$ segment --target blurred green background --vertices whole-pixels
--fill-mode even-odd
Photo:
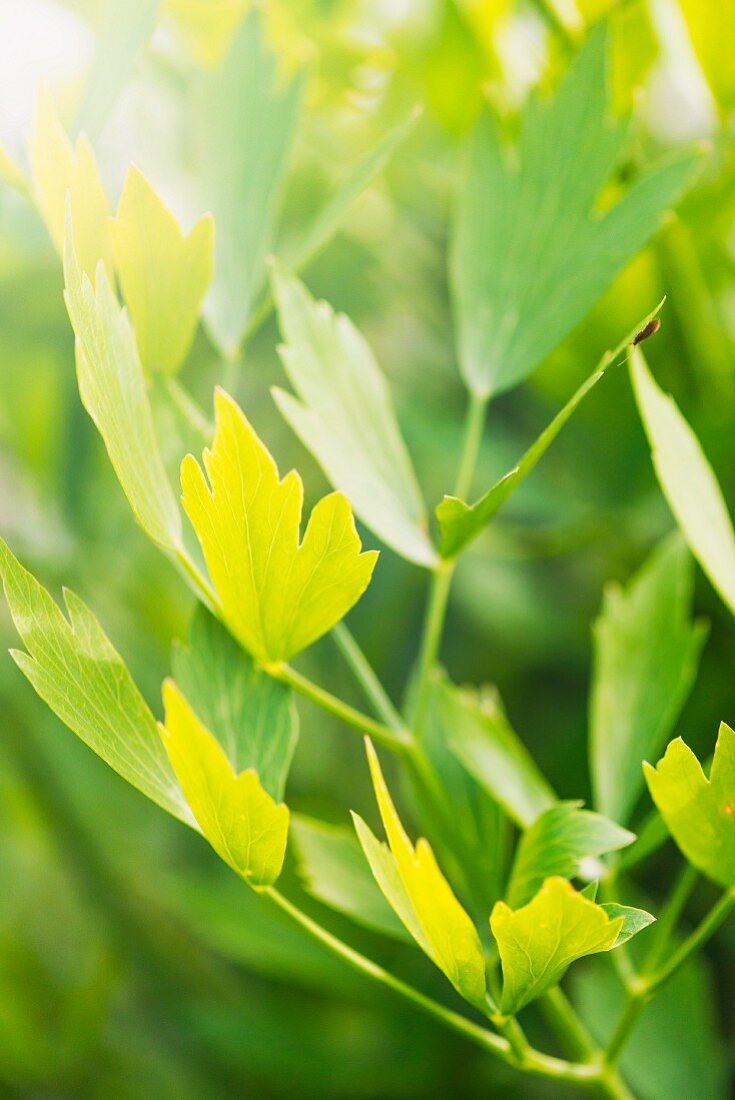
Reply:
[[[680,208],[575,332],[524,386],[499,399],[491,410],[477,477],[478,491],[508,468],[598,360],[666,292],[670,297],[648,359],[699,435],[731,503],[735,500],[735,67],[735,5],[729,0],[558,0],[277,0],[262,5],[267,38],[284,74],[304,68],[307,82],[288,174],[282,234],[298,234],[339,180],[420,102],[423,116],[305,274],[310,289],[347,312],[366,333],[389,380],[428,501],[435,504],[453,480],[465,401],[456,366],[446,281],[447,229],[461,141],[485,96],[509,119],[533,86],[553,84],[592,21],[610,12],[612,80],[619,108],[636,104],[629,163],[701,141],[708,144],[702,173]],[[25,1097],[401,1097],[560,1096],[559,1088],[523,1081],[351,974],[258,903],[200,841],[124,784],[51,716],[7,656],[0,660],[0,1094]],[[135,524],[97,435],[78,399],[59,259],[34,208],[13,185],[13,163],[24,167],[38,79],[47,80],[67,122],[82,110],[114,206],[128,162],[137,162],[181,218],[189,216],[187,103],[193,81],[221,64],[248,0],[0,0],[0,141],[8,155],[0,190],[0,513],[3,536],[45,585],[73,587],[97,613],[156,712],[172,640],[185,633],[192,602],[180,580]],[[454,680],[498,683],[512,720],[563,797],[587,797],[586,740],[591,627],[607,579],[625,580],[672,522],[658,490],[624,368],[596,388],[530,480],[463,560],[451,604],[443,658]],[[735,930],[731,927],[650,1012],[632,1054],[648,1067],[649,1097],[725,1097],[734,1036]],[[268,389],[283,380],[271,317],[234,364],[224,362],[201,332],[182,378],[207,408],[214,383],[229,384],[284,469],[298,463],[312,500],[325,491],[324,477],[278,416]],[[388,552],[349,623],[397,701],[414,662],[427,576]],[[302,733],[289,786],[289,804],[337,822],[370,803],[360,740],[301,701]],[[706,754],[719,719],[735,721],[735,635],[725,610],[700,574],[694,604],[713,624],[698,680],[678,728]],[[444,997],[442,982],[416,953],[348,927],[347,938]],[[311,675],[359,703],[328,637],[306,655]],[[670,849],[637,870],[641,895],[654,910],[676,861]],[[613,997],[607,973],[581,966],[576,990],[584,1006]],[[189,444],[172,408],[161,407],[172,465]],[[0,615],[2,648],[17,643],[3,603]],[[703,887],[691,914],[711,900]]]

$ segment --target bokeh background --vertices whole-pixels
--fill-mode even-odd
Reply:
[[[629,163],[699,142],[708,143],[701,175],[680,207],[579,328],[523,387],[499,399],[491,410],[477,477],[478,490],[508,468],[598,360],[666,292],[661,333],[648,345],[651,364],[697,431],[732,504],[735,500],[735,67],[735,5],[729,0],[538,0],[269,0],[262,7],[267,40],[285,74],[304,68],[307,83],[289,168],[283,232],[298,232],[342,177],[419,102],[424,115],[304,275],[311,289],[351,315],[368,336],[387,374],[428,501],[435,504],[452,483],[464,409],[445,280],[447,229],[461,141],[485,96],[509,117],[535,85],[550,86],[567,65],[588,24],[610,12],[612,72],[618,108],[636,107]],[[7,656],[0,661],[0,1094],[19,1097],[376,1098],[559,1096],[560,1089],[522,1081],[341,967],[258,903],[200,841],[119,780],[47,711]],[[185,634],[192,602],[177,575],[138,529],[78,394],[58,256],[34,207],[14,185],[17,166],[25,167],[38,80],[46,80],[66,122],[84,119],[114,205],[129,161],[136,160],[175,211],[187,218],[187,95],[198,74],[221,64],[249,0],[0,0],[0,275],[0,526],[16,553],[53,592],[67,583],[94,608],[156,712],[172,640]],[[606,580],[627,578],[672,522],[657,487],[623,367],[597,387],[531,478],[458,569],[442,656],[454,680],[498,683],[512,720],[563,797],[585,797],[590,630]],[[630,1055],[642,1066],[646,1097],[727,1097],[734,1028],[735,927],[729,928],[647,1016]],[[271,317],[235,363],[226,363],[200,332],[183,379],[205,406],[217,381],[233,388],[283,468],[298,463],[312,500],[325,491],[323,476],[278,416],[268,388],[283,381]],[[349,618],[351,626],[397,701],[414,662],[427,576],[386,551],[369,592]],[[370,804],[360,739],[302,703],[302,733],[289,786],[289,804],[335,822]],[[735,721],[735,634],[727,613],[700,574],[694,606],[713,623],[697,683],[678,727],[706,753],[720,718]],[[443,988],[415,952],[348,927],[349,939],[443,996]],[[310,673],[350,699],[355,689],[326,638],[307,657]],[[677,860],[669,848],[636,871],[641,897],[655,910]],[[609,977],[581,965],[577,993],[593,1014],[608,997]],[[170,409],[166,445],[173,463],[188,444]],[[2,649],[17,642],[3,604],[0,615]],[[712,900],[704,886],[692,905],[692,919]]]

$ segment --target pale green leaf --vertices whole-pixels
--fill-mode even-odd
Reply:
[[[181,690],[202,723],[216,735],[235,771],[254,768],[267,792],[276,799],[282,798],[298,734],[298,715],[289,688],[260,669],[237,643],[219,621],[200,605],[194,613],[186,646],[176,644],[172,657],[173,676]]]
[[[617,947],[625,943],[654,922],[656,918],[646,911],[632,907],[610,902],[608,903],[603,902],[600,906],[611,919],[622,918],[623,923],[617,938],[613,946]]]
[[[209,730],[203,726],[172,679],[163,684],[165,723],[158,726],[169,759],[191,810],[202,832],[219,856],[254,889],[270,887],[280,875],[286,850],[289,819],[289,810],[283,803],[277,804],[263,788],[256,772],[252,769],[236,773],[219,743]]]
[[[157,444],[150,405],[133,332],[126,314],[119,306],[102,264],[97,267],[95,287],[80,270],[72,242],[71,223],[69,219],[64,259],[65,298],[76,340],[77,374],[81,400],[102,436],[115,472],[140,525],[155,542],[171,551],[181,544],[181,517]]]
[[[457,899],[437,863],[428,841],[421,837],[414,846],[407,836],[393,804],[372,743],[366,739],[370,770],[382,821],[389,843],[389,849],[377,841],[362,820],[354,816],[358,835],[377,881],[389,902],[414,938],[460,993],[471,1003],[479,1006],[484,1003],[486,992],[485,961],[477,929]]]
[[[709,877],[726,887],[735,887],[735,732],[723,722],[720,727],[709,780],[691,749],[679,737],[670,743],[664,756],[655,768],[645,762],[644,771],[651,795],[675,841],[689,862]]]
[[[278,74],[276,62],[264,46],[260,15],[254,11],[240,26],[219,68],[199,74],[187,117],[192,129],[196,167],[197,200],[200,207],[211,211],[217,225],[214,279],[205,303],[205,317],[213,338],[226,354],[237,355],[253,305],[265,282],[264,258],[272,243],[274,227],[298,110],[301,81],[297,78],[285,83]]]
[[[128,171],[115,218],[111,226],[113,253],[121,288],[133,325],[142,367],[148,372],[175,373],[183,362],[194,338],[201,304],[212,275],[214,226],[211,216],[203,216],[186,235],[144,175],[133,164]]]
[[[346,316],[334,313],[326,302],[315,302],[302,283],[275,264],[271,270],[284,345],[279,348],[282,363],[299,399],[281,390],[273,391],[277,405],[296,434],[317,460],[333,485],[344,493],[363,522],[389,546],[408,559],[423,565],[434,565],[438,557],[428,538],[426,512],[409,456],[401,436],[387,383],[365,339]]]
[[[604,909],[575,890],[565,878],[550,876],[527,905],[514,910],[501,901],[496,904],[490,918],[490,926],[497,943],[502,965],[503,987],[500,1008],[504,1014],[515,1014],[561,980],[570,964],[581,957],[614,948],[623,926],[623,917],[610,918]]]
[[[718,482],[696,436],[680,412],[673,398],[663,393],[652,377],[640,349],[634,349],[631,358],[631,371],[637,402],[651,448],[654,467],[663,492],[682,532],[695,557],[731,611],[735,612],[735,530]]]
[[[497,693],[493,690],[478,694],[465,689],[442,696],[441,706],[444,712],[444,725],[450,732],[449,747],[469,772],[505,810],[520,827],[527,827],[545,810],[557,801],[554,791],[538,769],[533,759],[509,723]]]
[[[29,153],[33,197],[59,255],[65,254],[66,217],[67,205],[71,212],[74,248],[81,272],[94,280],[98,264],[101,260],[108,275],[112,279],[113,268],[109,223],[109,205],[100,177],[93,149],[85,135],[80,135],[73,147],[59,119],[48,88],[43,82],[38,88],[34,131],[29,142]]]
[[[618,821],[628,821],[643,788],[642,759],[657,755],[670,734],[694,681],[700,653],[707,634],[704,624],[691,622],[692,576],[691,559],[678,534],[665,539],[625,588],[610,585],[606,590],[602,611],[594,626],[594,656],[590,706],[590,757],[595,803],[602,812]]]
[[[125,664],[88,608],[75,594],[65,589],[64,596],[68,616],[67,620],[52,597],[14,557],[4,542],[0,539],[0,567],[9,608],[19,634],[28,652],[14,651],[13,657],[36,691],[58,717],[115,771],[159,806],[188,824],[194,823],[158,735],[155,719],[134,683]]]
[[[291,822],[291,838],[296,852],[299,871],[307,891],[322,903],[348,916],[355,921],[375,931],[403,940],[408,938],[406,931],[386,901],[367,865],[359,843],[352,832],[340,826],[330,825],[302,815],[293,815]]]
[[[472,506],[455,496],[445,496],[435,510],[441,533],[440,551],[443,558],[453,558],[478,534],[533,469],[583,399],[603,376],[616,359],[633,340],[651,324],[662,306],[662,302],[639,322],[615,349],[604,354],[595,370],[578,389],[525,453],[516,466],[502,477]]]
[[[603,24],[595,28],[550,102],[533,97],[524,110],[518,146],[506,150],[489,111],[483,111],[470,138],[451,254],[451,282],[457,326],[460,367],[468,388],[482,397],[506,390],[526,378],[585,315],[615,277],[655,231],[664,212],[679,198],[693,173],[698,154],[683,154],[636,180],[609,210],[596,210],[597,198],[621,159],[628,141],[628,122],[610,118],[606,81],[606,32]]]
[[[679,5],[684,16],[694,50],[716,100],[725,113],[735,105],[735,72],[732,62],[735,51],[735,22],[732,6],[725,0],[679,0]]]
[[[569,879],[582,876],[589,878],[590,874],[584,874],[586,861],[591,872],[595,870],[595,858],[628,845],[635,841],[635,835],[620,827],[602,815],[581,809],[581,802],[562,802],[543,812],[522,835],[516,853],[507,893],[508,904],[513,908],[525,905],[536,893],[546,878],[554,875]]]
[[[235,402],[220,389],[215,396],[216,428],[212,449],[204,452],[205,473],[191,454],[183,460],[181,473],[184,506],[199,539],[220,604],[222,616],[232,633],[258,662],[270,666],[287,660],[331,629],[357,601],[369,583],[378,553],[372,551],[362,552],[349,503],[341,493],[332,493],[314,506],[301,543],[299,537],[304,485],[295,470],[280,479],[273,459]]]
[[[154,29],[161,0],[127,0],[121,5],[118,0],[106,0],[102,17],[96,29],[94,52],[75,120],[75,130],[86,130],[95,137],[100,133],[116,100],[131,74],[137,57],[148,41]]]

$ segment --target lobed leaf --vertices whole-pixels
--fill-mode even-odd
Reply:
[[[530,754],[508,722],[497,692],[493,690],[479,694],[464,690],[442,696],[445,726],[450,732],[449,747],[466,769],[520,827],[525,828],[557,801],[554,791],[539,770]]]
[[[354,833],[340,826],[330,825],[302,815],[293,815],[291,823],[291,832],[299,869],[306,890],[322,903],[370,929],[401,940],[408,939],[406,931],[376,884]]]
[[[636,348],[631,355],[630,366],[637,403],[651,448],[654,467],[663,493],[692,552],[728,607],[735,615],[735,530],[718,482],[696,436],[680,412],[673,398],[663,393],[652,377],[640,349]]]
[[[282,870],[287,842],[289,811],[283,803],[277,804],[263,788],[256,772],[252,768],[236,774],[223,749],[210,731],[203,726],[173,680],[169,679],[162,685],[166,721],[158,727],[171,764],[190,808],[203,834],[220,857],[255,890],[273,885]]]
[[[679,737],[670,743],[664,756],[655,767],[644,762],[644,773],[651,795],[675,841],[689,862],[710,878],[727,887],[735,887],[735,732],[723,722],[720,726],[709,781],[693,751]]]
[[[27,652],[12,651],[12,658],[50,709],[99,756],[121,776],[158,805],[189,825],[195,824],[157,733],[155,720],[124,663],[90,610],[73,592],[63,591],[68,620],[51,596],[15,558],[4,541],[0,540],[0,569],[10,612]]]
[[[623,928],[623,916],[610,917],[602,907],[575,890],[566,879],[555,876],[547,878],[530,903],[513,911],[503,900],[496,903],[490,918],[491,931],[497,942],[502,966],[503,984],[500,1008],[503,1013],[513,1015],[560,981],[570,964],[583,956],[610,950],[614,947]]]
[[[578,389],[526,452],[515,467],[500,478],[484,495],[470,506],[458,497],[445,495],[435,510],[440,529],[440,553],[444,559],[454,558],[473,540],[530,473],[584,398],[603,376],[621,353],[653,322],[662,306],[662,302],[639,322],[615,349],[604,354],[595,370]]]
[[[281,329],[286,344],[279,348],[281,360],[299,399],[277,388],[273,392],[278,408],[307,449],[312,453],[333,485],[344,493],[363,522],[389,546],[410,560],[430,567],[438,558],[428,536],[425,508],[410,459],[400,432],[387,384],[367,342],[344,314],[336,315],[326,302],[315,302],[301,282],[274,263],[272,276]]]
[[[595,803],[601,811],[619,821],[628,821],[644,784],[639,762],[658,753],[670,734],[693,683],[707,631],[705,624],[691,622],[692,576],[691,559],[678,534],[663,540],[625,589],[613,585],[606,589],[601,615],[595,623],[593,673],[590,702],[590,756]]]
[[[375,551],[362,552],[349,503],[340,492],[322,498],[313,509],[302,542],[299,538],[303,493],[301,477],[293,470],[280,481],[276,464],[236,403],[220,389],[215,394],[216,428],[212,448],[204,451],[205,474],[191,454],[182,462],[181,475],[184,506],[199,539],[226,625],[251,655],[262,665],[282,663],[318,639],[340,620],[361,596],[370,580],[377,556]]]
[[[165,549],[173,550],[181,545],[181,516],[157,445],[152,414],[134,335],[125,311],[120,309],[102,263],[97,268],[95,285],[80,271],[74,246],[71,216],[68,220],[64,259],[65,299],[75,337],[78,385],[82,402],[101,434],[116,474],[140,525],[153,540]]]
[[[133,324],[139,355],[145,371],[172,374],[178,370],[188,353],[196,330],[201,304],[212,276],[214,235],[214,224],[210,215],[203,216],[186,235],[144,175],[133,164],[128,171],[115,218],[111,224],[112,246],[121,289]]]
[[[238,29],[219,67],[200,74],[188,113],[192,134],[197,172],[196,180],[200,207],[211,210],[217,226],[214,278],[205,305],[205,318],[213,339],[227,355],[237,356],[253,305],[265,282],[264,258],[270,246],[298,111],[301,83],[299,77],[279,87],[275,61],[264,45],[260,15],[254,10]]]
[[[620,161],[628,139],[628,121],[610,118],[606,82],[606,31],[603,23],[594,29],[550,101],[533,97],[524,110],[516,148],[503,149],[496,124],[487,110],[482,113],[470,137],[450,257],[451,288],[457,325],[460,367],[467,387],[483,398],[506,390],[526,378],[585,315],[615,277],[652,235],[666,210],[680,197],[692,175],[698,154],[683,154],[640,177],[609,210],[597,210],[599,194]]]
[[[221,623],[200,604],[194,612],[186,645],[176,644],[172,657],[173,678],[203,725],[214,732],[236,772],[251,768],[256,771],[266,791],[277,800],[282,798],[298,735],[298,714],[289,688],[260,669],[237,643]]]
[[[404,830],[390,796],[372,743],[366,738],[369,765],[381,817],[390,848],[379,842],[360,818],[353,814],[359,839],[377,882],[392,907],[418,944],[443,972],[461,995],[475,1005],[482,1005],[486,994],[485,961],[477,930],[457,899],[437,863],[427,839],[421,837],[414,847]]]
[[[584,870],[584,862],[632,844],[636,836],[602,815],[581,809],[582,802],[562,802],[544,811],[523,833],[517,848],[507,892],[507,903],[514,909],[528,903],[549,876],[559,876],[569,879],[579,876]]]
[[[47,85],[41,83],[38,88],[34,131],[29,143],[29,155],[34,199],[57,251],[63,256],[65,252],[66,218],[67,203],[70,209],[73,228],[73,244],[81,272],[93,280],[101,260],[109,278],[114,277],[109,226],[109,204],[100,178],[94,151],[86,136],[81,134],[73,147],[59,119]]]

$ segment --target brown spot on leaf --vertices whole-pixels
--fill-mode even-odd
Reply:
[[[636,335],[633,340],[633,346],[636,346],[654,335],[661,328],[661,322],[659,318],[655,317],[650,320]]]

